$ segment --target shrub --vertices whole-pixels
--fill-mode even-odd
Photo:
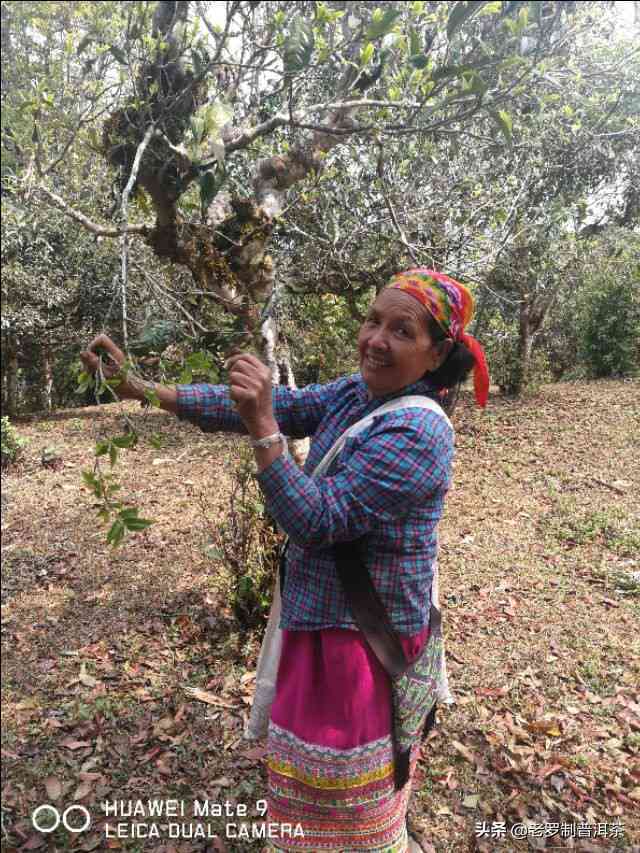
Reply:
[[[7,416],[1,417],[1,465],[4,470],[17,462],[23,447],[26,443],[26,439],[19,436]]]
[[[248,447],[240,445],[238,461],[231,474],[231,490],[228,507],[223,521],[210,523],[212,545],[207,550],[210,555],[223,562],[230,578],[229,600],[234,617],[243,630],[263,627],[266,622],[271,601],[283,538],[272,521],[265,516],[263,500],[256,480],[253,454]],[[211,515],[203,504],[204,517]]]
[[[640,300],[637,292],[638,286],[632,282],[631,276],[625,279],[602,276],[594,279],[585,290],[582,301],[580,315],[580,348],[581,356],[591,376],[598,378],[636,375],[640,367]]]
[[[498,385],[502,393],[510,396],[516,394],[520,386],[521,361],[518,354],[518,332],[517,323],[505,321],[497,314],[491,320],[489,329],[483,337],[492,384]],[[520,390],[526,394],[535,394],[541,385],[551,379],[549,359],[545,350],[534,346],[527,375],[525,387]]]

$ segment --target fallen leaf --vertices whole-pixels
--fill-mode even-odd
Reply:
[[[242,753],[242,757],[254,761],[259,760],[263,758],[266,753],[266,748],[264,747],[257,746],[246,751]]]
[[[479,799],[479,795],[470,795],[465,797],[462,801],[462,807],[470,809],[475,809],[478,805]]]
[[[154,727],[153,731],[154,735],[158,736],[157,735],[171,731],[175,726],[175,721],[169,714],[157,722]]]
[[[84,686],[91,688],[95,687],[99,681],[89,674],[86,670],[86,664],[84,661],[81,665],[80,673],[78,679]]]
[[[234,709],[237,707],[237,703],[230,702],[222,699],[215,695],[209,692],[199,688],[195,688],[185,687],[184,689],[191,699],[195,699],[204,703],[213,705],[225,708]]]
[[[90,742],[78,740],[69,737],[64,739],[60,743],[60,745],[70,750],[74,751],[83,748],[91,747],[92,745]]]
[[[467,760],[471,763],[475,763],[476,760],[474,755],[469,749],[459,742],[455,740],[450,741],[452,747]]]
[[[527,729],[532,732],[546,734],[550,736],[559,737],[562,733],[557,720],[550,719],[552,720],[538,720],[527,724]]]
[[[93,786],[90,780],[84,780],[76,789],[73,795],[73,799],[77,801],[82,799],[88,795],[91,791]]]
[[[102,836],[98,833],[97,833],[84,840],[78,849],[85,851],[91,851],[95,850],[99,847],[102,842]]]
[[[37,849],[41,847],[45,844],[46,838],[43,834],[32,834],[24,844],[22,845],[21,850],[33,850]]]
[[[215,779],[210,783],[212,786],[225,787],[229,787],[233,785],[233,781],[228,778],[228,777],[224,776],[217,779]]]
[[[15,707],[18,710],[35,710],[38,706],[38,701],[34,698],[28,698],[18,703]]]
[[[633,788],[633,790],[628,794],[629,798],[635,801],[639,801],[640,803],[640,786]]]
[[[139,759],[139,763],[143,764],[147,763],[157,756],[163,751],[163,747],[157,746],[152,748],[149,752],[144,755]]]
[[[52,776],[48,776],[44,782],[47,794],[50,799],[56,801],[62,796],[62,782],[56,777]]]
[[[436,811],[436,815],[443,816],[453,816],[452,812],[447,806],[443,806]]]
[[[141,688],[135,689],[135,695],[139,701],[144,702],[152,701],[154,697],[148,693],[147,689]]]

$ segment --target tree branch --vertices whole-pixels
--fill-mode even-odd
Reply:
[[[388,193],[384,176],[384,151],[382,143],[378,142],[379,154],[377,168],[377,173],[380,180],[381,190],[384,200],[392,220],[394,226],[398,234],[399,240],[410,256],[413,262],[417,265],[419,262],[413,248],[407,239],[406,235],[399,222],[394,208]]]
[[[54,206],[67,216],[82,225],[85,229],[98,236],[114,238],[121,236],[126,230],[126,233],[146,235],[151,231],[153,226],[145,224],[139,224],[123,226],[111,227],[104,226],[94,222],[80,212],[71,207],[58,195],[45,187],[41,185],[36,185],[35,190],[45,198]]]

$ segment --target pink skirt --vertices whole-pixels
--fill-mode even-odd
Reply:
[[[268,822],[280,825],[280,837],[272,843],[275,850],[296,851],[403,853],[407,850],[406,813],[410,783],[401,791],[395,791],[393,776],[393,753],[391,735],[391,699],[389,678],[359,631],[344,629],[327,629],[318,631],[284,631],[275,700],[272,707],[267,750],[269,801]],[[419,634],[401,641],[410,662],[420,654],[430,634],[428,628]]]

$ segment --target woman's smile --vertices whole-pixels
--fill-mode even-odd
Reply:
[[[382,369],[391,366],[391,363],[385,359],[370,353],[366,353],[366,361],[368,365],[374,369]]]

